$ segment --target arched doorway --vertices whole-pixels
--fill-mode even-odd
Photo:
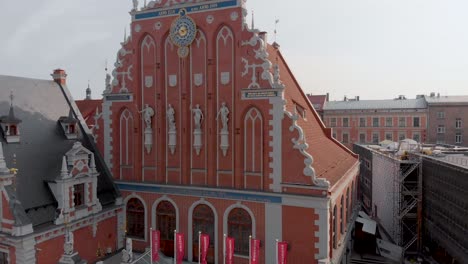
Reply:
[[[174,257],[174,231],[177,227],[176,226],[176,211],[173,205],[168,201],[163,201],[158,204],[156,211],[156,229],[160,231],[160,242],[161,252],[165,255],[170,257]]]
[[[193,249],[193,261],[198,261],[199,251],[199,239],[198,234],[200,230],[203,234],[208,234],[210,238],[210,245],[208,250],[207,259],[207,263],[215,263],[214,251],[215,229],[215,221],[214,214],[212,210],[208,205],[204,204],[200,204],[194,208],[192,219]]]

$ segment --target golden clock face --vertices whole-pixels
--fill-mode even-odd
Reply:
[[[181,37],[185,37],[183,36],[187,35],[188,31],[186,27],[185,26],[181,26],[179,29],[178,33]]]
[[[170,37],[173,43],[179,47],[188,47],[192,43],[196,36],[197,32],[197,28],[195,23],[192,18],[186,15],[185,8],[180,11],[179,17],[172,23],[170,31]]]

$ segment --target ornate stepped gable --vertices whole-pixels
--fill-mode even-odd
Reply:
[[[216,166],[216,186],[234,187],[233,169],[240,163],[245,178],[244,187],[249,183],[249,175],[267,175],[255,184],[256,188],[281,191],[281,184],[308,185],[326,189],[338,181],[356,161],[356,157],[331,138],[291,73],[279,50],[279,44],[267,45],[267,34],[247,25],[245,1],[163,1],[150,2],[138,11],[137,4],[132,12],[131,35],[125,37],[117,54],[111,81],[106,89],[107,101],[119,101],[119,107],[113,103],[111,110],[113,119],[106,129],[114,133],[113,146],[107,150],[108,163],[120,179],[141,179],[149,178],[158,182],[175,183],[194,182],[193,174],[202,174],[212,165]],[[191,179],[183,181],[184,158],[180,153],[190,153]],[[140,137],[129,137],[129,130],[122,131],[122,121],[127,128],[131,123],[138,127]],[[247,138],[237,149],[233,147],[240,142],[235,137],[248,132],[258,133],[251,140]],[[296,154],[292,154],[294,168],[283,159],[292,149]],[[150,167],[155,170],[147,178],[143,167]],[[227,114],[223,122],[218,113],[223,108]],[[210,181],[205,173],[199,183]],[[211,149],[207,142],[215,142],[216,149]],[[218,12],[201,12],[200,7]],[[327,154],[327,149],[333,150],[335,154]],[[257,136],[263,143],[254,142]],[[218,7],[233,4],[231,8]],[[136,154],[144,148],[146,153]],[[209,160],[214,160],[216,164],[209,164]],[[246,148],[253,145],[253,151]]]

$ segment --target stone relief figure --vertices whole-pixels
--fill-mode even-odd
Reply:
[[[111,91],[111,75],[107,73],[106,75],[105,84],[105,89],[104,93],[107,94],[105,93],[110,93]]]
[[[171,104],[170,105],[169,103],[168,108],[166,113],[168,121],[169,131],[174,131],[176,130],[175,117],[175,111]]]
[[[133,10],[137,10],[138,6],[139,2],[138,4],[138,0],[133,0]]]
[[[154,115],[155,113],[152,107],[151,107],[147,104],[145,104],[145,108],[141,109],[143,110],[138,112],[141,113],[143,113],[144,119],[147,127],[151,128],[151,123],[152,123],[151,119]]]
[[[122,263],[131,263],[133,260],[132,240],[129,238],[127,238],[126,241],[126,245],[125,249],[122,250]]]
[[[203,121],[204,117],[199,105],[198,103],[195,108],[192,109],[192,111],[194,115],[194,120],[195,130],[199,130],[201,129],[201,125]]]
[[[226,103],[224,102],[222,102],[222,104],[217,114],[216,120],[218,120],[219,116],[221,116],[222,128],[221,130],[224,131],[228,131],[228,120],[229,120],[228,116],[230,112],[228,108],[226,107]]]

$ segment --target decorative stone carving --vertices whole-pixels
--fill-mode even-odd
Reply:
[[[252,71],[252,75],[251,82],[248,87],[248,89],[251,89],[260,88],[260,86],[258,82],[257,81],[256,73],[256,69],[263,66],[262,64],[249,64],[248,60],[244,58],[242,58],[242,61],[245,65],[244,71],[241,73],[242,77],[246,76],[249,72],[250,68]]]
[[[143,117],[146,124],[146,126],[144,132],[144,144],[148,155],[151,151],[153,143],[153,135],[152,124],[152,120],[151,120],[155,113],[153,108],[151,107],[147,104],[145,104],[145,109],[144,107],[142,111],[139,111],[139,113],[143,113]]]
[[[142,29],[140,24],[135,25],[135,29],[134,27],[135,31],[135,32],[139,33],[141,30]]]
[[[230,83],[230,72],[221,72],[221,83],[224,85],[226,85]]]
[[[177,75],[169,75],[169,86],[171,87],[175,87],[177,84]]]
[[[112,89],[111,84],[111,78],[110,74],[106,73],[105,84],[105,89],[103,93],[106,94],[110,93]]]
[[[68,228],[66,228],[65,235],[64,252],[66,255],[70,255],[73,253],[74,249],[74,236],[72,231]]]
[[[133,11],[136,11],[138,7],[138,3],[139,5],[138,0],[133,0]]]
[[[220,140],[220,148],[223,152],[223,156],[227,156],[227,151],[229,148],[229,139],[228,122],[229,118],[228,117],[229,113],[229,109],[227,107],[225,102],[222,102],[222,104],[217,114],[216,121],[221,115],[221,119],[222,127],[220,133],[219,133],[221,137]]]
[[[202,135],[201,126],[202,123],[204,118],[202,111],[198,103],[195,108],[192,109],[194,121],[194,133],[193,131],[194,139],[193,146],[196,151],[196,154],[199,155],[202,146],[202,142],[201,135]]]
[[[322,178],[317,178],[315,172],[314,168],[312,166],[314,160],[312,156],[306,151],[309,147],[305,140],[303,129],[296,123],[299,118],[298,113],[291,113],[285,110],[285,114],[292,120],[292,124],[289,129],[292,133],[296,129],[299,135],[298,138],[291,139],[293,144],[293,148],[298,150],[305,158],[304,161],[305,167],[303,170],[303,174],[312,178],[312,182],[317,186],[329,188],[330,184],[326,179]]]
[[[239,17],[239,14],[235,11],[231,13],[230,17],[232,21],[236,21]]]
[[[154,26],[155,30],[160,30],[162,26],[162,22],[158,21],[159,22],[156,22]]]
[[[169,104],[168,107],[166,114],[168,122],[168,136],[169,138],[168,142],[168,146],[170,150],[172,155],[175,153],[176,141],[176,134],[177,134],[176,130],[175,115],[175,111],[171,104]]]
[[[148,88],[152,87],[153,85],[153,76],[145,76],[145,87]]]
[[[203,74],[201,73],[196,73],[198,74],[194,74],[194,82],[195,86],[199,87],[200,86],[203,84]]]
[[[130,263],[133,261],[133,257],[132,240],[129,238],[127,238],[126,241],[126,245],[125,249],[122,250],[122,259],[121,263],[123,264]]]
[[[208,24],[212,24],[214,20],[214,19],[213,15],[209,15],[206,17],[206,21]]]

